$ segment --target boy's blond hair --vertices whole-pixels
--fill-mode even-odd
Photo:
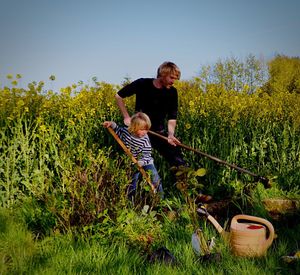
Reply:
[[[128,131],[131,133],[135,133],[139,130],[149,130],[151,127],[151,123],[150,119],[147,114],[146,114],[142,112],[138,112],[131,117],[131,122],[128,128]]]
[[[162,76],[174,74],[177,78],[179,81],[181,74],[180,70],[177,66],[177,65],[172,62],[167,61],[163,63],[159,66],[159,67],[157,71],[157,78],[161,77]]]

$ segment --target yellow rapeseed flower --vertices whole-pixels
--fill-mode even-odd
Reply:
[[[25,104],[23,100],[21,99],[17,101],[17,106],[18,108],[24,106]]]
[[[40,128],[40,129],[42,132],[46,132],[47,131],[47,127],[45,125],[41,125]]]
[[[191,124],[190,123],[186,123],[185,126],[185,127],[188,131],[191,127]]]
[[[71,119],[70,120],[69,118],[68,123],[73,126],[75,125],[75,122]]]
[[[91,109],[90,110],[90,115],[94,115],[95,113],[95,109],[93,108]]]

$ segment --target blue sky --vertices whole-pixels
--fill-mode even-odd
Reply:
[[[276,54],[284,54],[290,56],[300,56],[300,0],[294,0],[188,0],[144,0],[37,0],[0,0],[0,88],[7,84],[6,75],[19,73],[23,76],[20,85],[25,86],[32,81],[45,81],[45,88],[50,87],[56,89],[81,81],[87,84],[91,83],[91,78],[96,76],[98,80],[120,85],[126,76],[133,80],[140,77],[154,77],[158,66],[166,60],[175,62],[182,70],[182,79],[190,79],[197,76],[202,65],[212,64],[219,60],[234,57],[242,59],[251,54],[268,60]],[[50,84],[49,75],[56,75],[55,83]]]

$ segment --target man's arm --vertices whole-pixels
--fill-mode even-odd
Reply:
[[[168,120],[168,143],[170,143],[172,145],[177,146],[175,145],[180,144],[180,141],[174,136],[175,132],[176,124],[176,120],[174,119],[170,119],[172,120]]]
[[[115,96],[116,102],[123,116],[124,120],[124,124],[128,126],[130,125],[131,119],[126,108],[123,98],[121,97],[117,94]]]

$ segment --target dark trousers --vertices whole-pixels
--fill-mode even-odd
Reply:
[[[159,137],[149,134],[149,136],[151,143],[152,147],[158,151],[165,159],[170,165],[171,167],[175,166],[176,167],[182,166],[186,166],[186,164],[185,160],[184,160],[179,146],[174,146],[170,144],[165,140]],[[160,136],[161,135],[167,136],[167,134],[162,132],[159,132]]]

